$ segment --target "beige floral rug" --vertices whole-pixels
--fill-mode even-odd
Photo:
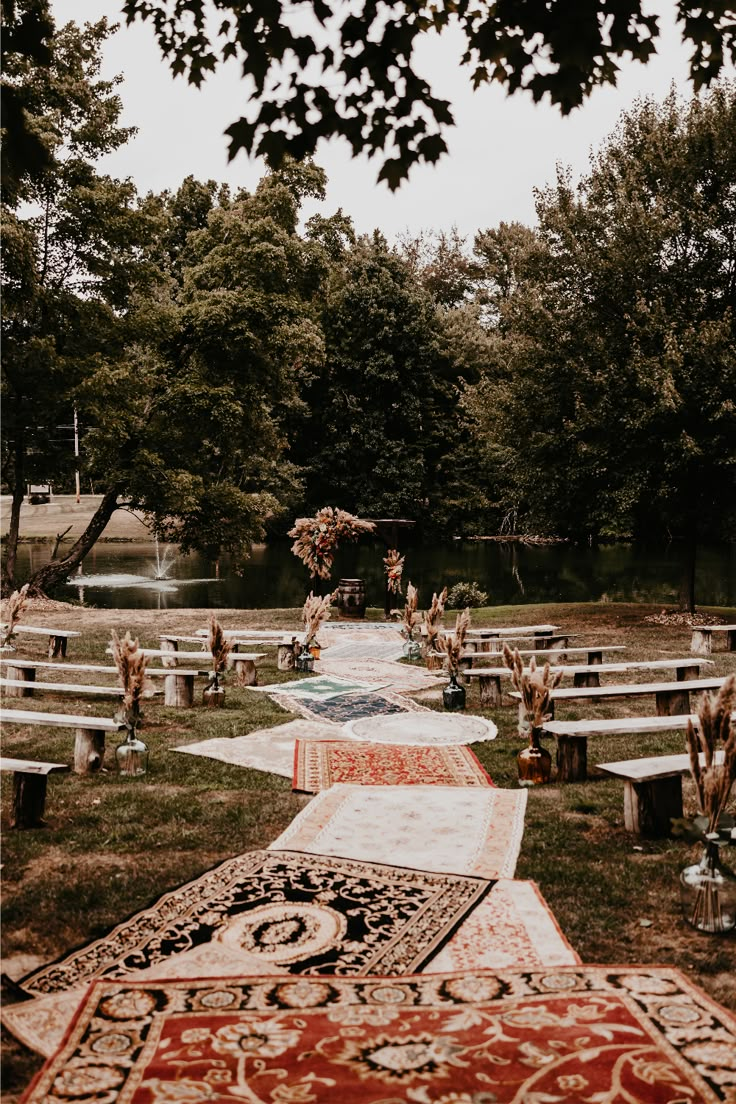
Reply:
[[[394,693],[412,693],[447,683],[448,677],[442,670],[431,672],[424,667],[378,659],[363,659],[352,661],[345,659],[333,659],[328,650],[318,662],[318,668],[323,673],[347,679],[352,678],[369,682],[379,683],[389,686]]]
[[[527,791],[498,789],[486,786],[474,788],[440,785],[367,786],[352,784],[336,784],[316,795],[269,848],[389,863],[423,870],[474,875],[491,879],[513,877],[523,835]]]

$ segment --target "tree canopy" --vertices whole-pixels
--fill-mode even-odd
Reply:
[[[536,102],[546,96],[565,113],[582,103],[596,86],[616,81],[620,60],[626,55],[644,63],[657,51],[658,17],[646,13],[643,0],[579,0],[572,9],[569,2],[529,3],[524,0],[483,0],[442,5],[426,0],[369,0],[347,5],[338,0],[303,0],[289,9],[279,0],[261,0],[257,5],[236,0],[122,0],[127,21],[150,20],[161,49],[174,71],[198,86],[223,61],[236,57],[241,63],[250,111],[228,127],[231,158],[242,148],[276,168],[286,154],[298,160],[314,154],[321,138],[344,137],[354,154],[385,152],[379,177],[396,189],[415,162],[436,162],[447,149],[444,135],[453,122],[452,104],[436,95],[417,62],[416,51],[421,39],[458,28],[464,42],[461,63],[473,87],[497,81],[509,92],[528,91]],[[696,91],[716,78],[736,47],[736,32],[730,0],[713,0],[706,9],[696,0],[678,0],[676,7],[682,38],[692,46],[690,72]]]

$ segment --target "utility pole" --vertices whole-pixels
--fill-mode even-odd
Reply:
[[[76,467],[75,475],[76,491],[76,503],[80,504],[80,484],[79,461],[79,446],[78,423],[77,409],[75,404],[74,409],[74,444]]]

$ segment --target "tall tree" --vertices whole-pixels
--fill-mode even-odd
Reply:
[[[659,29],[657,16],[645,13],[643,0],[580,0],[573,10],[562,0],[542,4],[515,0],[483,0],[442,5],[429,2],[373,0],[347,5],[337,0],[305,0],[294,20],[279,0],[245,4],[238,0],[212,0],[218,19],[208,24],[206,0],[122,0],[128,21],[150,19],[161,49],[176,74],[185,74],[196,86],[225,59],[238,57],[245,77],[250,113],[229,127],[231,157],[241,148],[277,166],[286,153],[298,159],[315,153],[320,138],[345,137],[353,153],[387,151],[380,174],[394,189],[417,161],[435,162],[447,149],[443,134],[453,122],[451,103],[436,96],[416,64],[415,53],[422,38],[454,29],[465,40],[461,62],[474,88],[494,80],[511,92],[526,90],[538,101],[547,96],[565,112],[580,104],[595,87],[616,81],[619,60],[626,55],[644,62],[655,53]],[[693,46],[690,69],[696,89],[717,77],[726,58],[733,58],[736,38],[730,0],[712,0],[706,12],[697,0],[678,0],[677,13],[683,39]]]
[[[538,523],[578,536],[609,531],[664,532],[681,538],[687,548],[683,605],[694,608],[694,556],[697,539],[728,535],[736,521],[736,347],[734,323],[736,304],[736,85],[726,84],[686,104],[672,93],[662,105],[644,100],[622,118],[617,130],[594,160],[590,175],[575,188],[564,174],[538,198],[540,232],[550,257],[540,276],[527,280],[509,297],[502,310],[503,339],[500,357],[508,366],[469,397],[469,403],[519,500]]]

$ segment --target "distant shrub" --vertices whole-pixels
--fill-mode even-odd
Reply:
[[[461,609],[467,607],[477,607],[486,606],[488,599],[488,594],[482,590],[476,581],[470,582],[458,582],[449,590],[447,600],[447,607],[453,609]]]

